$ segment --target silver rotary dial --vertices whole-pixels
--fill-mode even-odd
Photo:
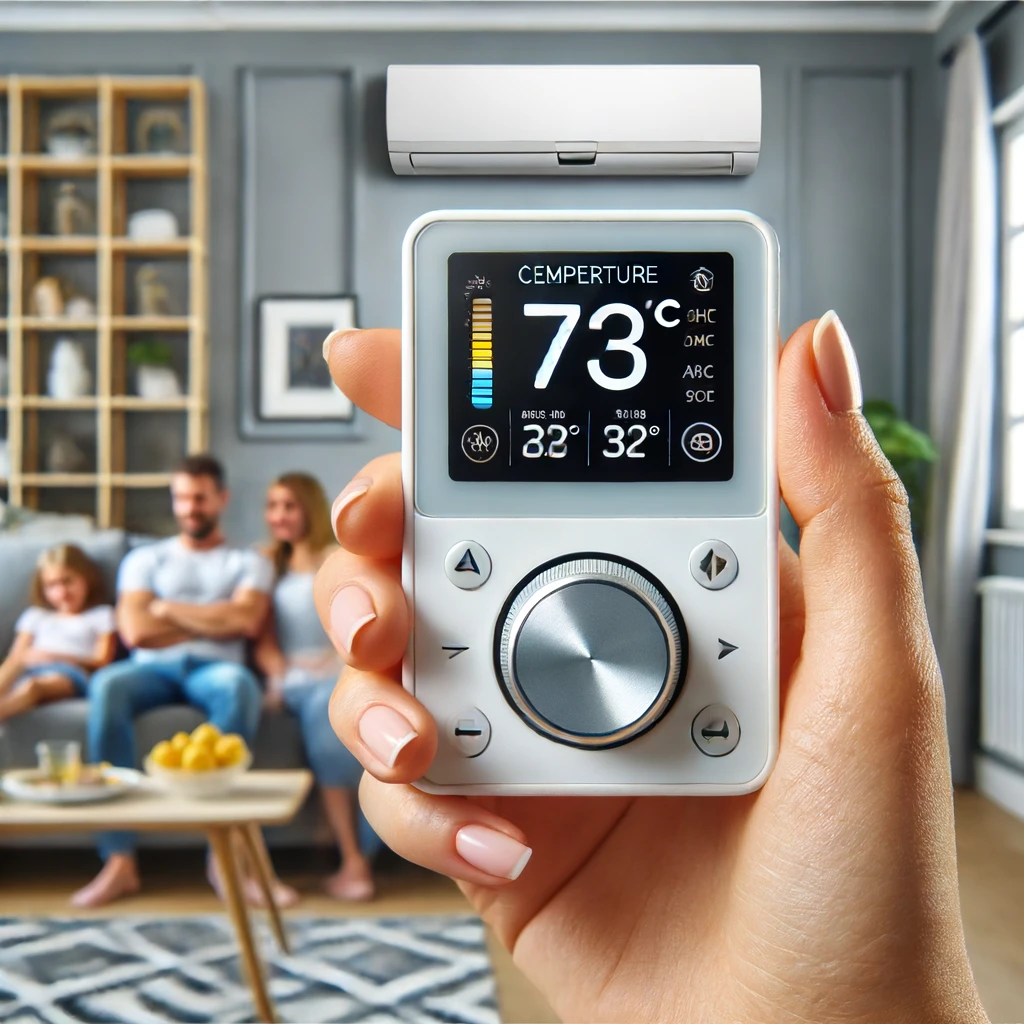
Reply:
[[[671,705],[686,673],[687,639],[681,616],[656,582],[637,567],[600,555],[579,555],[548,566],[521,584],[496,627],[496,666],[507,699],[531,727],[557,741],[585,748],[609,747],[625,743],[652,727]]]

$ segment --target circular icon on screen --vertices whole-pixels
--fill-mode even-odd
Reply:
[[[709,423],[700,422],[691,425],[684,430],[681,439],[681,446],[688,457],[697,462],[707,462],[712,460],[720,453],[722,446],[722,437],[718,429]]]
[[[461,447],[464,454],[470,461],[477,463],[486,463],[495,456],[499,443],[499,436],[493,428],[487,425],[478,424],[468,428],[462,436]]]

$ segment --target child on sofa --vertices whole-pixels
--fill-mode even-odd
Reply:
[[[76,545],[62,544],[43,552],[38,560],[32,586],[31,606],[22,613],[15,625],[15,639],[7,657],[0,666],[0,722],[44,703],[84,695],[90,672],[112,661],[116,650],[116,628],[113,608],[104,602],[104,584],[99,568]]]

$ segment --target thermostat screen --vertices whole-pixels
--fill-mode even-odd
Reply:
[[[725,481],[733,477],[734,357],[733,256],[725,252],[547,252],[453,253],[448,260],[449,476],[456,481]]]

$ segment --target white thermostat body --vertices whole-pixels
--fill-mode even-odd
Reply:
[[[778,336],[778,253],[773,230],[752,214],[734,211],[445,211],[423,215],[409,228],[404,245],[403,378],[404,587],[414,616],[402,682],[435,717],[439,732],[438,755],[418,786],[430,792],[460,794],[740,794],[760,788],[773,766],[778,746],[778,492],[775,459],[775,391]]]

